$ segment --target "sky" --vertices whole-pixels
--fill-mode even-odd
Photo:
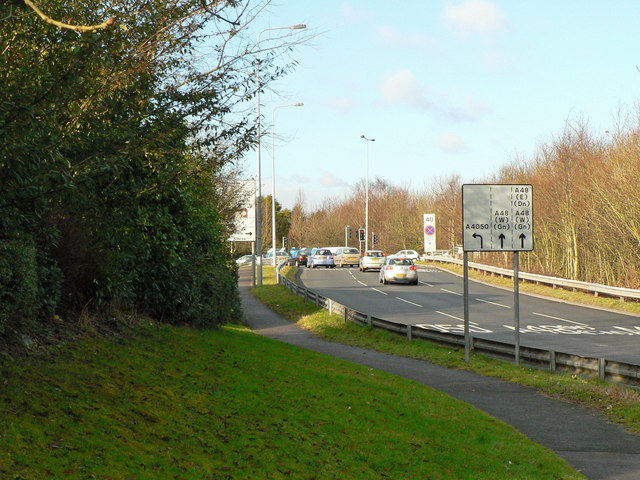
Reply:
[[[262,195],[272,195],[272,165],[276,165],[276,200],[289,209],[301,197],[308,212],[320,208],[325,200],[348,198],[356,184],[366,180],[368,166],[370,183],[378,176],[392,184],[422,191],[437,180],[459,174],[464,183],[476,183],[494,174],[504,165],[533,158],[541,146],[560,136],[569,122],[586,123],[594,136],[604,136],[620,123],[620,115],[634,117],[640,96],[640,35],[637,30],[640,8],[638,0],[539,0],[535,2],[495,0],[410,0],[395,3],[379,0],[273,0],[252,27],[257,33],[266,28],[306,23],[307,29],[290,31],[290,38],[312,37],[291,50],[290,59],[297,61],[295,70],[271,85],[271,91],[261,95],[264,136],[261,143]],[[253,150],[242,160],[246,176],[257,178],[257,153]],[[271,35],[282,31],[262,33],[261,48],[268,47]],[[305,106],[282,107],[299,102]],[[376,140],[367,143],[360,135]]]

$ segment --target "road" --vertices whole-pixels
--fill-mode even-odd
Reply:
[[[360,272],[357,268],[313,269],[301,269],[300,279],[308,288],[360,312],[399,323],[415,325],[450,333],[463,333],[464,313],[463,279],[449,272],[432,267],[419,267],[419,286],[401,285],[383,285],[378,282],[378,272]],[[603,358],[640,365],[640,317],[633,315],[565,303],[560,301],[520,293],[520,345],[590,357]],[[472,336],[515,344],[513,292],[470,280],[469,317]]]

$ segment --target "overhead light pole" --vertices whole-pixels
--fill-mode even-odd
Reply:
[[[361,135],[361,138],[365,140],[367,143],[366,181],[365,190],[365,251],[368,251],[369,225],[368,219],[369,217],[368,213],[369,209],[369,143],[376,140],[373,138],[368,138],[364,135]]]
[[[261,180],[261,115],[260,110],[261,106],[260,99],[261,84],[260,79],[260,39],[262,34],[268,31],[277,30],[283,30],[287,29],[292,30],[305,29],[307,25],[301,24],[297,24],[289,26],[264,28],[259,34],[257,41],[257,60],[256,71],[257,93],[257,166],[258,184],[256,214],[256,245],[257,267],[257,286],[263,286],[262,255],[262,203]]]
[[[277,106],[273,109],[272,128],[272,197],[271,201],[272,205],[272,247],[273,257],[272,261],[274,268],[276,265],[276,219],[275,198],[276,186],[275,163],[275,113],[277,109],[288,107],[299,107],[305,105],[299,101],[298,103]]]

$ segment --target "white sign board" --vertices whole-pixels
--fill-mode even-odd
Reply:
[[[435,214],[424,214],[423,217],[424,218],[423,222],[424,244],[424,251],[428,253],[432,253],[436,251],[436,219]]]
[[[255,180],[247,180],[245,181],[237,182],[237,187],[240,198],[240,209],[236,212],[235,223],[235,231],[229,238],[230,241],[256,241],[256,191]]]
[[[533,251],[534,240],[533,219],[533,185],[506,185],[468,184],[462,186],[463,216],[463,247],[465,251]]]

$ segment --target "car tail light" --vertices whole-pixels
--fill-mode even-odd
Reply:
[[[412,265],[410,268],[410,270],[414,271],[418,269],[417,268],[415,265]]]
[[[386,268],[386,270],[393,270],[394,267],[390,265],[389,264]]]

